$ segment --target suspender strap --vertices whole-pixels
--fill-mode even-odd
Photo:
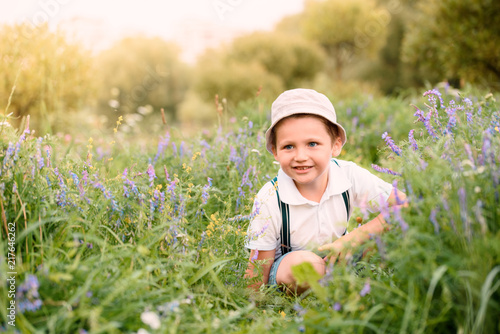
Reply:
[[[346,189],[346,191],[342,193],[342,195],[346,209],[347,213],[347,221],[349,221],[350,207],[350,196],[348,191]]]
[[[342,193],[342,195],[346,209],[347,215],[347,222],[349,221],[350,215],[350,196],[348,190],[346,190],[346,191]],[[338,163],[335,159],[332,159],[332,161],[340,167]],[[347,229],[346,229],[343,234],[344,235],[347,233]]]
[[[289,209],[289,205],[281,201],[279,196],[277,180],[277,176],[271,181],[276,191],[278,203],[282,217],[282,225],[280,234],[281,238],[281,251],[282,255],[286,254],[287,252],[291,251],[290,240],[290,222]]]

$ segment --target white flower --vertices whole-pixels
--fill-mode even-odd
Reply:
[[[141,314],[141,319],[145,324],[149,325],[152,329],[159,329],[161,324],[159,316],[155,313],[150,311],[146,311]]]
[[[142,328],[140,328],[137,333],[138,334],[150,334],[148,331]]]

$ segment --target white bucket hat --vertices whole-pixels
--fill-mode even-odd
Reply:
[[[311,89],[304,89],[300,88],[289,90],[284,92],[273,102],[271,110],[271,125],[265,133],[267,150],[272,154],[272,149],[271,134],[272,130],[279,121],[288,116],[296,114],[309,114],[321,116],[326,119],[337,127],[342,144],[343,146],[346,141],[346,134],[345,130],[337,121],[335,109],[330,101],[326,96]]]

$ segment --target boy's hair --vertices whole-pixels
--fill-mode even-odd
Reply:
[[[272,147],[276,148],[276,130],[284,120],[292,118],[305,118],[309,117],[311,118],[315,118],[321,121],[325,126],[333,144],[339,137],[339,131],[336,125],[332,124],[331,122],[323,117],[317,115],[305,113],[297,113],[299,114],[294,114],[286,117],[280,120],[272,129],[270,134]]]

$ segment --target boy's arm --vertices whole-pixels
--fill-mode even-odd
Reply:
[[[332,243],[323,245],[318,248],[320,251],[329,250],[333,250],[333,254],[329,259],[334,263],[339,256],[346,256],[342,254],[345,249],[351,249],[362,244],[369,239],[371,235],[381,234],[391,226],[384,220],[383,214],[379,214],[377,217],[363,225],[355,229],[348,234],[338,239]],[[387,201],[388,205],[395,208],[407,207],[406,196],[404,193],[394,188]],[[397,199],[399,199],[401,204],[397,204]]]
[[[248,287],[256,291],[258,290],[262,284],[267,284],[269,277],[271,267],[274,261],[275,254],[276,250],[264,251],[258,251],[256,259],[254,259],[256,250],[251,250],[251,252],[247,270],[246,269],[245,279],[250,279],[260,274],[252,262],[255,261],[266,260],[262,267],[262,280],[251,284],[250,283]]]

